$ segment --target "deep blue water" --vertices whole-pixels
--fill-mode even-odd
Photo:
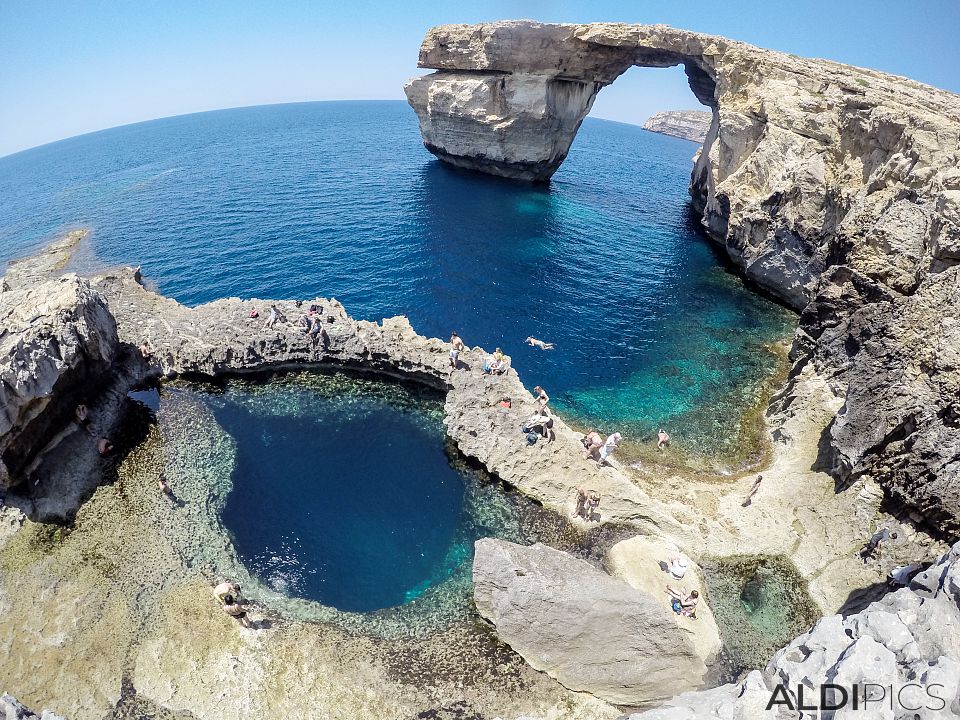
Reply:
[[[362,612],[400,605],[420,595],[427,587],[445,579],[470,553],[476,535],[468,527],[476,519],[464,517],[465,478],[452,466],[444,448],[441,401],[425,399],[400,386],[334,377],[290,379],[266,386],[232,383],[223,394],[205,396],[218,422],[236,440],[237,450],[232,489],[221,517],[243,564],[275,590],[319,601],[342,610]]]
[[[21,255],[69,225],[91,226],[93,252],[104,263],[143,264],[144,274],[164,292],[190,305],[229,295],[290,298],[336,296],[353,315],[371,319],[405,313],[420,333],[444,337],[456,328],[468,344],[504,347],[527,386],[544,385],[558,408],[576,420],[647,443],[661,424],[670,430],[677,448],[711,456],[729,450],[741,410],[756,402],[759,385],[777,363],[765,345],[786,336],[793,316],[749,291],[723,267],[689,218],[686,188],[695,145],[621,124],[587,118],[566,162],[548,187],[534,187],[456,171],[439,164],[423,149],[413,112],[402,102],[335,102],[256,107],[158,120],[74,138],[0,159],[0,258]],[[549,354],[522,344],[529,334],[558,344]]]

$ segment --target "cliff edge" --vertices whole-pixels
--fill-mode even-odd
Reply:
[[[708,111],[681,110],[677,111],[660,111],[649,117],[643,125],[644,130],[692,141],[702,145],[707,135],[712,121],[712,113]]]

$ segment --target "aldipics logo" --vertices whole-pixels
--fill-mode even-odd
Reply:
[[[947,706],[946,692],[943,685],[933,683],[926,685],[915,683],[896,684],[860,683],[850,686],[832,683],[811,687],[799,684],[793,688],[781,683],[775,687],[766,707],[768,711],[782,706],[793,711],[817,712],[816,717],[821,717],[822,711],[832,713],[843,708],[866,711],[888,708],[894,712],[924,710],[934,712],[944,710]]]

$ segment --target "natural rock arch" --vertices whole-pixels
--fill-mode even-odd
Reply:
[[[425,146],[448,164],[535,182],[548,179],[560,165],[597,92],[631,66],[684,65],[694,94],[713,110],[713,122],[692,171],[690,193],[704,228],[748,278],[802,313],[792,353],[795,377],[809,363],[831,384],[839,410],[824,439],[825,458],[840,482],[859,476],[875,477],[891,493],[957,535],[960,530],[960,297],[960,97],[913,81],[874,71],[765,50],[728,39],[659,26],[616,24],[552,25],[517,21],[478,25],[441,26],[428,31],[421,48],[419,66],[438,70],[406,84],[407,99],[418,115]],[[790,405],[792,383],[776,401]]]

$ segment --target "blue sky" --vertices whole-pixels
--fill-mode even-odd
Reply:
[[[490,0],[466,2],[377,1],[367,0],[297,2],[198,1],[132,2],[117,0],[0,0],[0,155],[90,131],[153,118],[226,107],[307,100],[402,98],[402,82],[416,73],[417,48],[425,30],[435,24],[521,18],[560,22],[614,21],[660,23],[717,34],[800,55],[824,57],[904,75],[960,93],[960,0],[908,2],[845,0],[703,2],[699,0],[552,2],[545,0]],[[600,94],[592,115],[629,122],[641,122],[654,110],[698,107],[679,69],[633,69]]]

